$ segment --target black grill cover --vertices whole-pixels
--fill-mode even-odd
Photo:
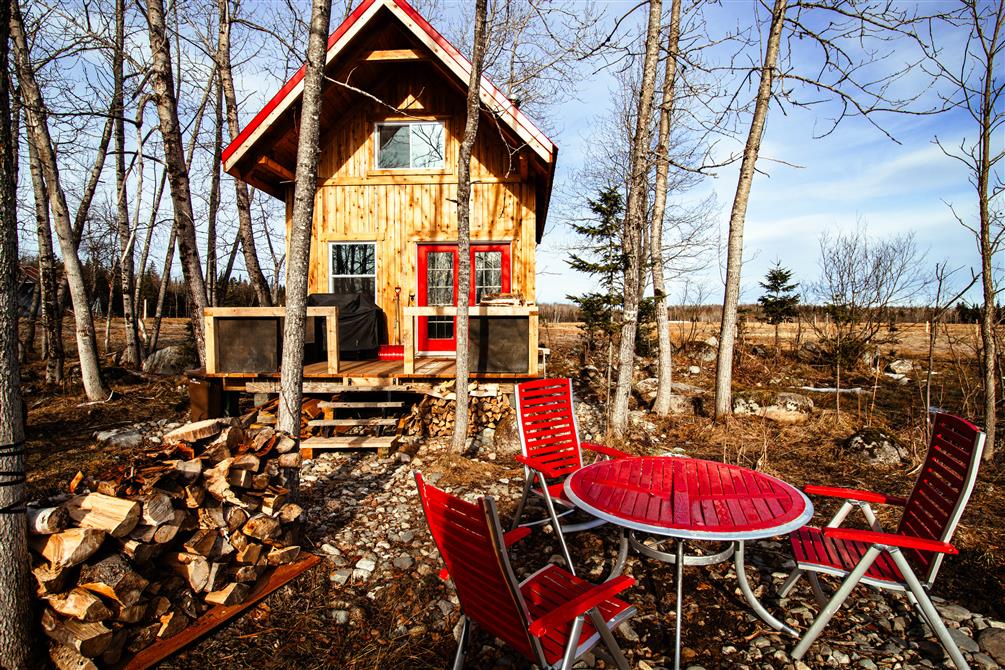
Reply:
[[[367,293],[339,294],[310,294],[307,299],[307,306],[336,306],[339,310],[338,324],[339,330],[339,355],[376,351],[380,343],[380,325],[382,313],[374,301],[373,296]],[[316,341],[323,341],[325,329],[319,318],[317,325]]]

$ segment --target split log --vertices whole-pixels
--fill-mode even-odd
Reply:
[[[287,496],[286,492],[285,491],[266,494],[262,499],[262,505],[261,510],[263,514],[274,515],[286,504]]]
[[[128,643],[126,648],[128,652],[135,654],[150,646],[157,638],[157,634],[162,624],[158,621],[133,631],[132,637]]]
[[[181,478],[187,482],[192,482],[199,478],[203,470],[202,460],[197,458],[187,460],[178,460],[174,461],[173,469]]]
[[[163,444],[167,445],[182,442],[192,443],[196,441],[217,435],[223,430],[226,425],[223,420],[217,419],[208,419],[201,421],[187,424],[171,431],[165,434],[162,439]]]
[[[250,591],[250,587],[246,584],[240,583],[232,583],[221,589],[207,594],[205,598],[206,602],[218,605],[234,605],[242,603],[247,597]]]
[[[240,564],[245,564],[252,565],[257,564],[262,553],[262,545],[255,543],[249,543],[244,547],[237,551],[235,561]]]
[[[186,541],[183,544],[184,550],[191,554],[197,554],[204,557],[209,555],[212,550],[218,534],[216,530],[202,529],[197,531]]]
[[[287,547],[275,547],[268,553],[267,560],[269,565],[274,566],[290,563],[296,560],[300,553],[300,546],[289,546]]]
[[[142,565],[149,563],[159,554],[163,547],[157,544],[147,542],[143,542],[135,539],[127,539],[123,540],[118,540],[119,551],[131,559],[135,563]]]
[[[203,475],[207,491],[216,499],[238,505],[243,507],[244,505],[231,489],[227,481],[227,476],[232,459],[225,459],[212,468],[204,471]]]
[[[292,437],[283,435],[276,443],[274,448],[277,453],[284,455],[294,450],[296,446],[296,442]]]
[[[43,563],[33,568],[32,572],[38,584],[37,593],[42,597],[66,591],[70,580],[69,578],[72,572],[70,568],[56,568],[47,563]]]
[[[48,535],[60,532],[68,526],[70,519],[68,511],[63,507],[34,507],[28,506],[27,513],[28,530],[31,534],[40,535]]]
[[[126,559],[118,554],[114,554],[92,565],[86,565],[82,567],[78,584],[83,588],[113,599],[123,605],[128,606],[137,603],[149,582],[133,570]]]
[[[201,507],[198,511],[198,518],[199,528],[206,529],[216,530],[227,526],[224,512],[221,507]]]
[[[180,510],[175,510],[173,521],[163,524],[157,528],[153,536],[153,541],[159,544],[169,543],[186,524],[187,516],[185,512]]]
[[[228,531],[234,532],[246,523],[249,518],[249,515],[247,511],[240,507],[232,507],[226,507],[224,514]]]
[[[74,649],[58,643],[50,648],[50,657],[55,667],[59,670],[98,670],[98,667],[89,659],[81,655]]]
[[[122,657],[126,643],[129,637],[129,630],[124,628],[120,628],[113,631],[113,637],[108,649],[100,656],[102,667],[111,667],[118,664]]]
[[[256,515],[250,519],[243,525],[242,532],[248,536],[260,540],[265,540],[270,539],[278,535],[282,529],[279,521],[272,517],[264,515]]]
[[[294,503],[290,503],[283,506],[280,510],[278,516],[279,519],[282,523],[287,524],[295,522],[300,519],[304,511],[302,507]]]
[[[188,626],[189,620],[185,614],[178,610],[173,610],[160,617],[160,627],[157,633],[157,637],[163,639],[169,638],[180,632]]]
[[[192,484],[184,488],[184,501],[187,508],[198,508],[204,504],[206,492],[205,488],[199,484]]]
[[[54,569],[69,567],[82,563],[95,553],[102,543],[105,537],[105,531],[89,528],[72,528],[55,534],[31,539],[31,546],[51,563]]]
[[[113,602],[110,607],[115,621],[126,624],[135,624],[141,622],[147,613],[148,607],[148,603],[144,602],[139,602],[128,606],[124,606]]]
[[[165,563],[178,574],[186,579],[193,591],[200,592],[204,590],[209,576],[209,563],[204,557],[183,552],[175,552],[165,555]]]
[[[248,470],[256,472],[260,469],[260,460],[254,453],[246,453],[234,457],[231,466],[231,470]]]
[[[221,589],[227,584],[227,563],[214,562],[210,563],[209,574],[205,588],[205,591],[212,593]]]
[[[113,616],[112,611],[96,596],[82,588],[75,588],[66,593],[53,595],[47,598],[48,604],[59,614],[84,622],[90,622],[103,621]]]
[[[268,488],[272,476],[267,472],[253,475],[250,488],[257,490],[263,490]]]
[[[66,620],[62,619],[51,610],[46,608],[42,616],[42,627],[46,635],[63,645],[72,648],[81,655],[88,658],[94,658],[102,654],[109,646],[112,640],[112,631],[99,622],[84,623],[71,619]]]
[[[233,579],[237,582],[254,584],[264,572],[266,568],[264,566],[252,565],[243,565],[233,570]]]
[[[228,474],[226,480],[229,485],[238,487],[239,488],[251,488],[253,485],[254,473],[247,470],[231,470]]]
[[[294,468],[296,469],[301,467],[303,463],[303,457],[298,450],[294,452],[284,453],[277,459],[279,468]]]
[[[82,528],[91,528],[103,530],[115,537],[123,537],[135,528],[140,519],[141,511],[141,504],[134,501],[108,496],[98,493],[93,493],[75,497],[68,501],[65,505],[72,519]]]
[[[174,518],[174,511],[171,499],[168,495],[161,493],[155,493],[147,495],[142,502],[141,515],[142,524],[153,526],[158,526],[164,523],[171,522]]]

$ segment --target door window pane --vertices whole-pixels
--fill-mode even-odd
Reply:
[[[426,304],[431,306],[438,305],[454,305],[454,253],[449,251],[429,251],[426,256],[427,263],[426,272]],[[452,317],[428,317],[427,322],[427,337],[434,339],[452,339],[454,334],[454,321]]]

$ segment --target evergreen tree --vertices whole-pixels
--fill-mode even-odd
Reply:
[[[792,281],[792,272],[780,266],[780,261],[776,261],[775,266],[769,270],[760,285],[767,292],[758,299],[765,316],[765,321],[775,326],[775,347],[776,355],[779,350],[779,328],[780,324],[788,321],[798,315],[797,306],[801,298],[795,291],[799,284]]]
[[[621,305],[622,298],[619,281],[624,268],[624,256],[619,238],[624,212],[624,198],[617,187],[609,186],[600,191],[597,200],[588,200],[588,207],[595,217],[586,222],[572,224],[573,230],[585,240],[579,253],[571,253],[566,263],[573,269],[596,277],[598,290],[589,291],[578,296],[566,296],[578,306],[587,332],[591,339],[594,333],[601,333],[610,337],[616,329],[613,316],[615,308]]]

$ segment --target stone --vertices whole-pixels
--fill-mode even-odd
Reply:
[[[411,568],[414,563],[414,561],[410,555],[406,554],[402,554],[394,559],[393,563],[395,567],[400,570],[407,570]]]
[[[815,342],[806,342],[801,345],[797,352],[797,357],[801,362],[808,363],[813,363],[822,360],[824,357],[824,352]]]
[[[673,392],[682,394],[697,395],[701,395],[705,393],[707,389],[693,385],[680,382],[672,382],[671,387]],[[694,374],[700,373],[700,369],[695,366],[695,370]]]
[[[637,381],[634,386],[634,393],[647,405],[651,405],[656,398],[659,385],[658,378],[652,377]]]
[[[1005,665],[1005,629],[993,627],[984,630],[979,634],[978,641],[979,646],[982,651],[993,658],[997,663]]]
[[[910,360],[902,359],[895,359],[886,366],[886,371],[891,373],[903,375],[909,373],[913,370],[913,364]]]
[[[908,460],[909,455],[894,437],[880,429],[872,427],[866,427],[855,433],[844,441],[843,448],[854,456],[860,457],[871,463],[886,465],[898,465]]]
[[[994,670],[999,668],[999,664],[995,662],[995,660],[986,654],[979,652],[973,654],[972,658],[975,665],[985,670]]]
[[[718,356],[718,350],[717,345],[712,345],[707,342],[696,343],[693,347],[694,349],[694,358],[701,362],[711,362],[716,360]]]
[[[123,430],[119,431],[105,431],[97,433],[95,437],[98,443],[103,446],[119,449],[133,449],[142,446],[144,437],[140,431],[136,430]]]
[[[189,345],[175,345],[159,349],[145,359],[143,366],[144,372],[162,375],[177,375],[194,368],[198,367],[198,360],[195,352]]]
[[[779,392],[775,397],[773,404],[791,411],[807,412],[811,412],[815,409],[813,400],[805,395],[789,392]]]
[[[961,622],[971,618],[972,614],[968,609],[956,604],[946,604],[940,606],[937,608],[942,617],[946,620],[957,622]]]
[[[698,366],[689,366],[688,371],[689,374],[694,375],[699,375],[701,371],[700,367]]]
[[[948,628],[948,632],[961,651],[969,653],[974,653],[980,651],[980,645],[969,636],[959,629],[955,628]]]
[[[346,625],[349,621],[350,616],[349,611],[345,610],[334,610],[332,613],[336,624],[341,625]]]

